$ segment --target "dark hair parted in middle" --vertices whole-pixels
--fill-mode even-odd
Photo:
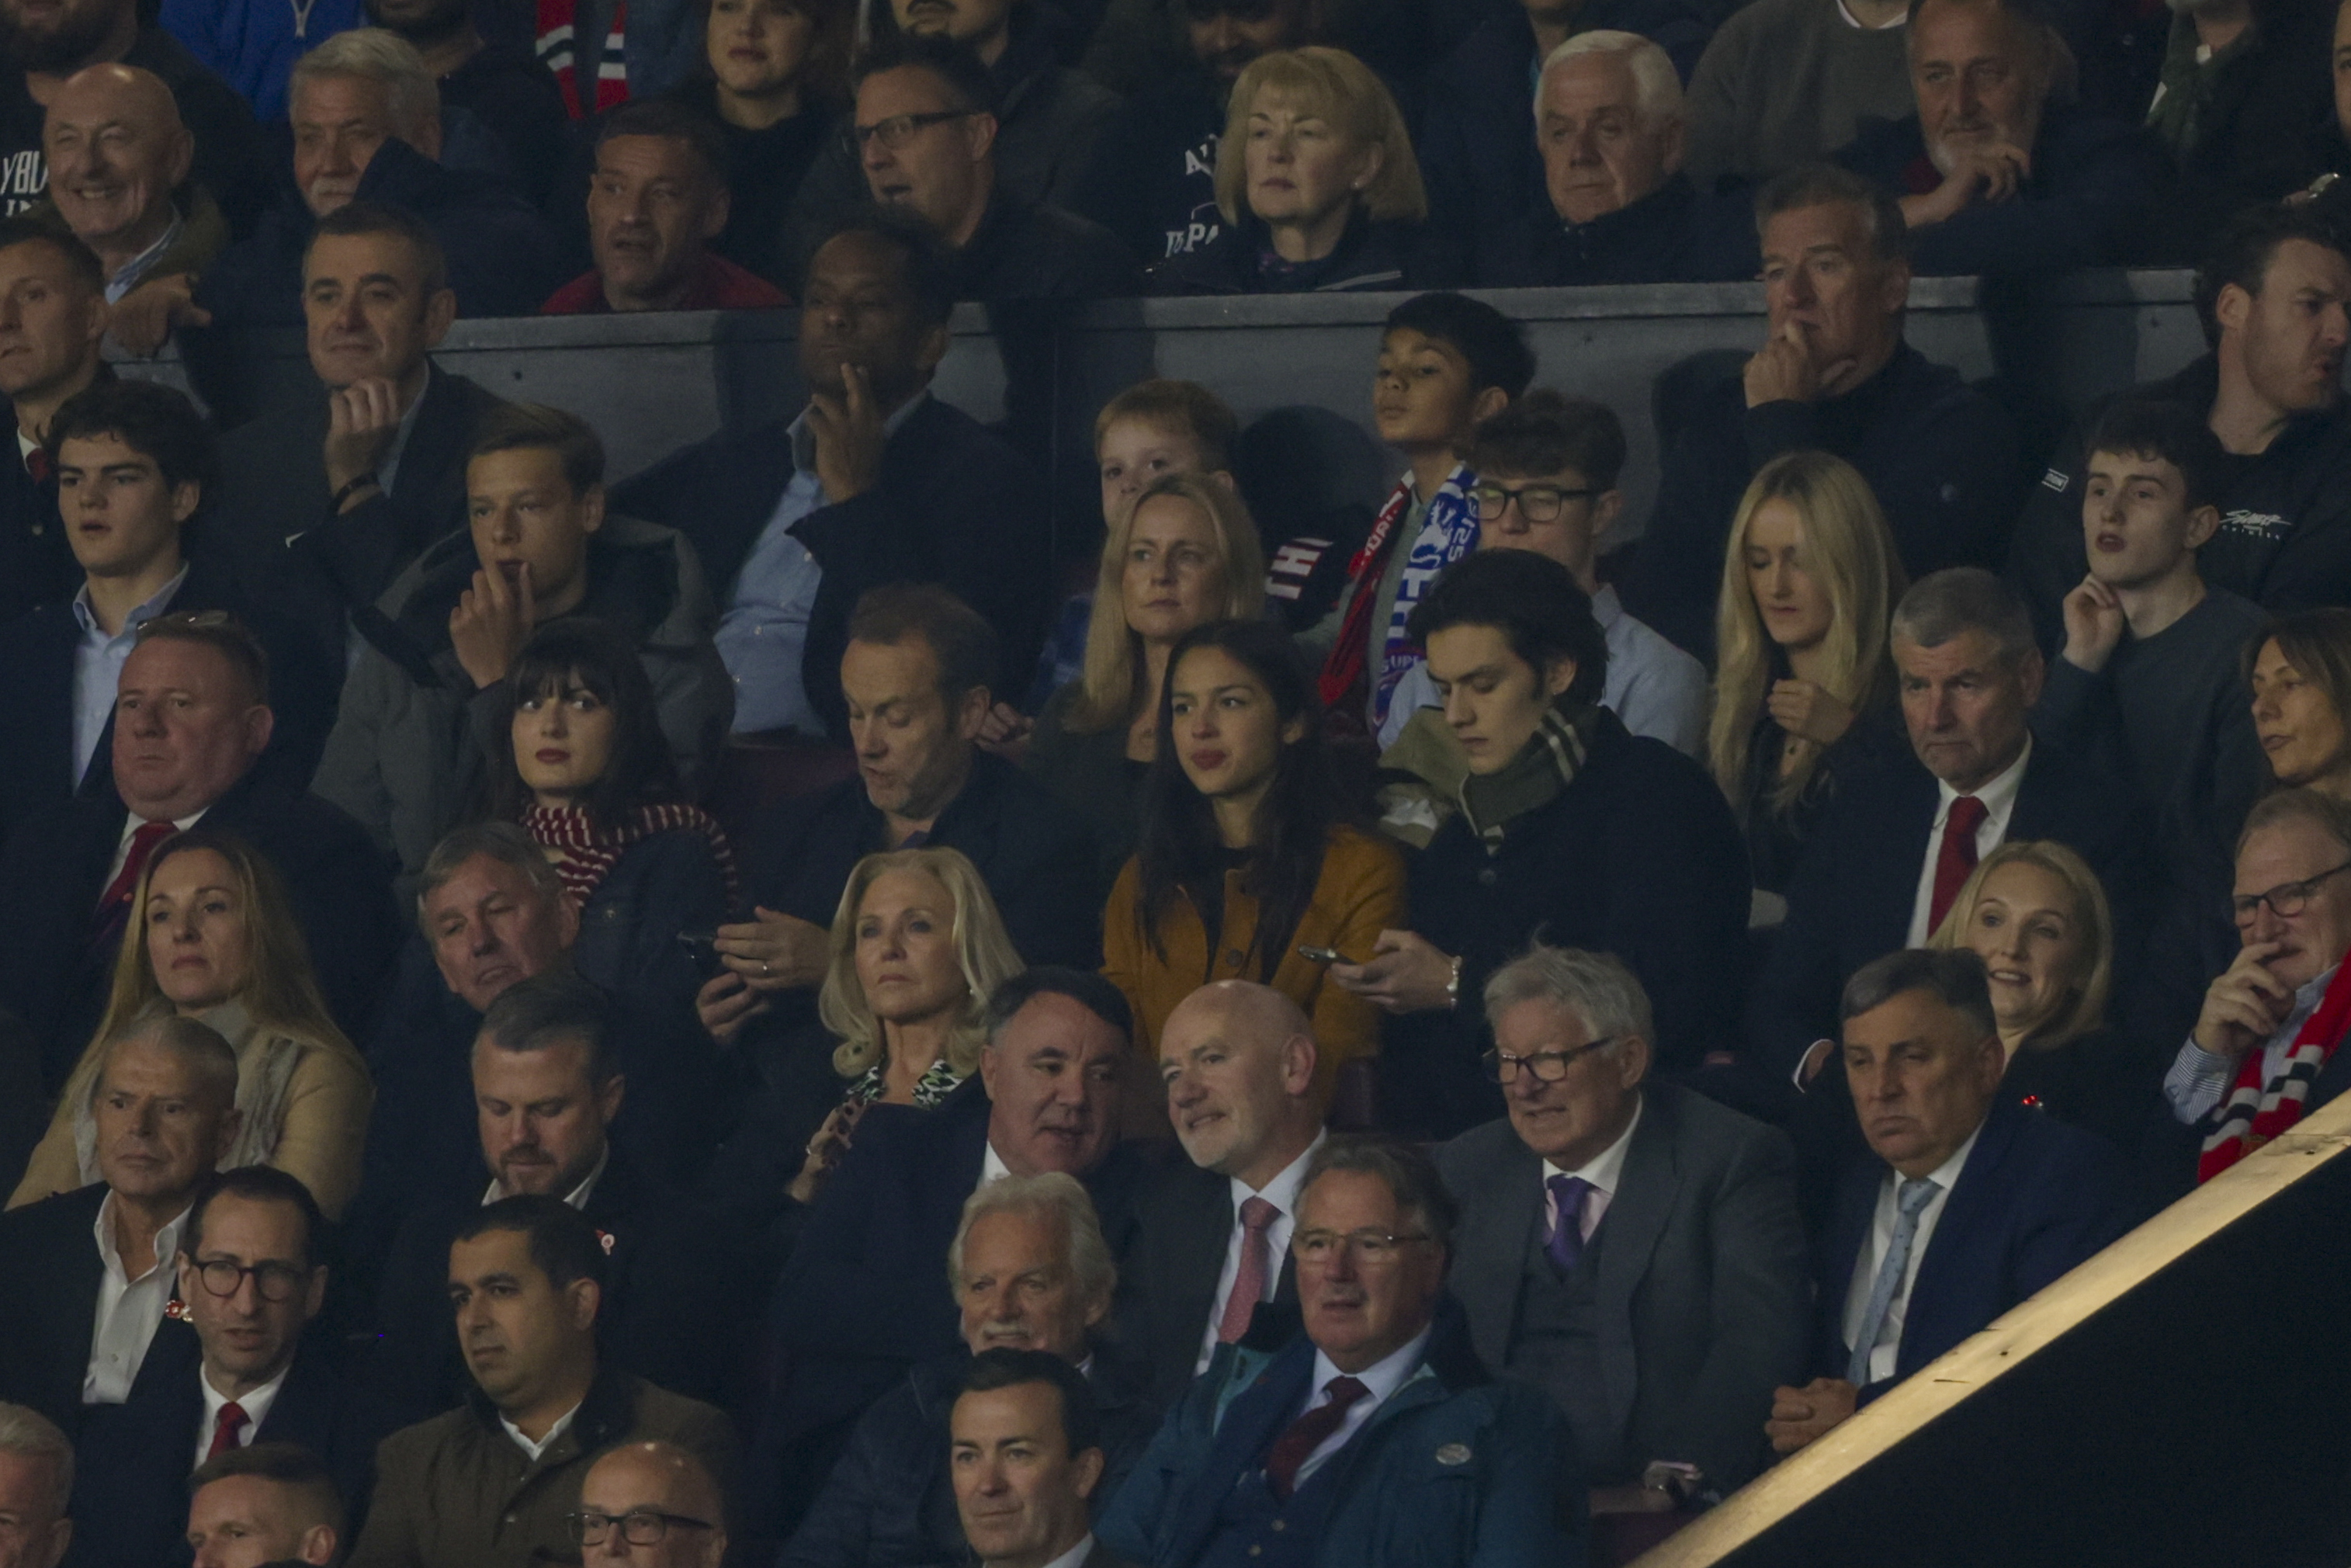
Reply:
[[[1488,626],[1500,632],[1513,654],[1539,673],[1562,657],[1573,660],[1577,670],[1564,697],[1577,706],[1598,702],[1604,686],[1609,649],[1588,597],[1564,565],[1531,550],[1484,550],[1464,558],[1441,575],[1406,622],[1408,636],[1424,650],[1435,633],[1460,625]]]
[[[673,754],[660,727],[658,700],[637,654],[612,628],[590,619],[569,618],[540,628],[526,642],[498,695],[493,744],[487,747],[491,814],[500,821],[517,821],[532,802],[533,793],[521,779],[510,737],[514,717],[526,703],[568,701],[581,694],[608,707],[613,714],[612,746],[603,772],[580,800],[592,826],[602,831],[619,829],[639,807],[682,800],[684,797]]]

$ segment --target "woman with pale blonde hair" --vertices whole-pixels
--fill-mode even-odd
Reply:
[[[1223,226],[1213,240],[1152,269],[1152,292],[1178,294],[1242,294],[1392,290],[1417,286],[1409,256],[1429,206],[1404,116],[1379,76],[1345,50],[1318,46],[1263,54],[1243,69],[1230,94],[1227,124],[1218,146],[1215,187]]]
[[[143,870],[130,907],[135,912],[115,961],[108,1005],[89,1046],[69,1076],[48,1130],[9,1202],[11,1208],[98,1180],[91,1103],[104,1042],[143,1017],[174,1013],[200,1019],[224,1037],[236,1051],[242,1129],[221,1167],[266,1163],[301,1179],[329,1218],[338,1216],[356,1190],[373,1092],[365,1061],[332,1022],[315,979],[305,943],[277,872],[256,850],[234,835],[196,828],[162,841]]]
[[[1889,640],[1890,612],[1907,584],[1886,523],[1868,484],[1849,464],[1826,453],[1799,450],[1771,460],[1752,479],[1739,506],[1726,548],[1717,615],[1718,670],[1707,743],[1710,769],[1741,821],[1756,888],[1782,894],[1819,804],[1832,792],[1837,769],[1896,742]]]

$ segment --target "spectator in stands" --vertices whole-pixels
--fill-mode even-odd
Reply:
[[[1487,980],[1482,1001],[1496,1044],[1486,1061],[1503,1086],[1508,1117],[1465,1133],[1435,1151],[1436,1165],[1464,1209],[1448,1288],[1465,1308],[1471,1341],[1486,1366],[1540,1386],[1565,1416],[1587,1480],[1600,1490],[1638,1490],[1651,1463],[1692,1464],[1699,1474],[1688,1490],[1727,1493],[1755,1475],[1765,1456],[1756,1430],[1774,1387],[1795,1377],[1807,1362],[1808,1265],[1792,1149],[1783,1135],[1670,1082],[1650,1081],[1652,1010],[1638,981],[1618,958],[1537,943]]]
[[[542,208],[547,207],[569,149],[569,114],[553,75],[526,43],[506,36],[484,37],[472,6],[462,0],[362,0],[367,25],[393,34],[415,47],[435,81],[443,110],[467,113],[496,137],[519,186]],[[284,112],[283,105],[256,104],[257,111],[272,116]]]
[[[1209,295],[1395,291],[1424,280],[1419,228],[1428,214],[1427,199],[1402,113],[1384,82],[1355,57],[1322,45],[1262,55],[1243,70],[1233,88],[1217,159],[1216,195],[1223,227],[1215,239],[1153,267],[1145,285],[1153,293]]]
[[[556,1197],[536,1192],[486,1203],[458,1228],[446,1255],[446,1293],[438,1315],[444,1334],[454,1303],[456,1336],[481,1398],[392,1435],[379,1449],[373,1501],[350,1562],[354,1568],[419,1568],[449,1561],[567,1559],[575,1542],[567,1522],[591,1457],[618,1443],[659,1439],[685,1448],[722,1481],[732,1475],[736,1438],[720,1412],[622,1370],[600,1354],[597,1327],[611,1268],[593,1221]]]
[[[325,1304],[328,1283],[326,1220],[302,1183],[280,1170],[248,1166],[225,1172],[192,1208],[177,1260],[178,1291],[186,1320],[163,1322],[118,1418],[91,1426],[80,1442],[76,1491],[80,1554],[92,1563],[152,1563],[172,1560],[188,1534],[193,1469],[257,1444],[286,1448],[327,1460],[329,1472],[363,1493],[375,1438],[320,1341],[304,1335]]]
[[[2133,389],[2132,398],[2177,402],[2200,412],[2232,460],[2217,502],[2224,525],[2198,554],[2201,579],[2276,612],[2351,601],[2351,422],[2345,418],[2342,371],[2351,318],[2351,253],[2326,209],[2270,205],[2247,211],[2216,239],[2198,276],[2194,298],[2210,350],[2174,376]],[[2086,471],[2081,437],[2052,466],[2020,519],[2010,570],[2030,598],[2043,645],[2056,646],[2063,633],[2062,602],[2087,572],[2081,513]]]
[[[1494,214],[1489,235],[1515,228],[1524,235],[1521,245],[1484,243],[1477,279],[1483,286],[1568,286],[1744,279],[1753,275],[1758,260],[1746,231],[1744,197],[1701,194],[1683,172],[1687,126],[1681,85],[1664,48],[1631,31],[1597,30],[1580,33],[1556,48],[1543,63],[1533,112],[1549,219],[1529,204],[1511,215]]]
[[[265,411],[223,440],[222,542],[247,594],[294,616],[327,649],[347,646],[350,614],[371,605],[422,550],[460,526],[466,517],[465,463],[479,423],[500,401],[480,385],[435,366],[430,356],[455,319],[445,255],[433,231],[402,210],[351,201],[320,220],[301,261],[298,303],[307,319],[307,357],[326,394],[306,394]]]
[[[2277,786],[2309,789],[2351,802],[2351,748],[2344,744],[2351,733],[2351,610],[2328,607],[2298,612],[2272,620],[2249,644],[2248,669],[2256,733]]]
[[[524,643],[493,706],[504,710],[489,731],[510,737],[487,757],[491,816],[520,824],[554,864],[579,915],[580,935],[571,956],[581,976],[658,1015],[686,1016],[702,979],[678,934],[711,931],[734,907],[736,875],[733,850],[718,823],[687,799],[662,729],[658,699],[635,650],[607,627],[584,617],[549,622]]]
[[[112,1039],[143,1018],[171,1011],[201,1019],[229,1041],[238,1057],[241,1130],[224,1159],[225,1166],[271,1166],[298,1179],[329,1218],[340,1215],[358,1185],[371,1096],[366,1065],[329,1016],[280,878],[267,861],[235,835],[199,827],[171,838],[149,861],[131,902],[141,915],[127,931],[96,1040],[68,1077],[49,1128],[10,1202],[12,1207],[81,1186],[98,1176],[91,1093],[104,1057],[95,1041]]]
[[[2208,0],[2205,5],[2172,14],[2159,81],[2146,119],[2169,155],[2178,180],[2162,209],[2168,254],[2192,256],[2235,212],[2301,191],[2323,167],[2313,129],[2332,124],[2330,41],[2341,7],[2267,0]]]
[[[108,1043],[92,1101],[99,1179],[92,1185],[0,1215],[0,1239],[25,1280],[41,1284],[8,1294],[0,1312],[0,1396],[32,1406],[70,1431],[78,1428],[86,1405],[120,1405],[126,1399],[174,1292],[173,1267],[193,1202],[238,1134],[235,1053],[214,1030],[192,1019],[146,1018]]]
[[[1756,0],[1728,14],[1711,37],[1688,83],[1687,169],[1691,179],[1707,191],[1731,181],[1761,183],[1826,157],[1847,144],[1865,120],[1899,118],[1914,108],[1907,54],[1908,0]]]
[[[1844,986],[1842,1060],[1869,1150],[1844,1178],[1822,1256],[1816,1378],[1776,1392],[1766,1429],[1775,1451],[1785,1455],[1817,1440],[1865,1404],[2105,1247],[2137,1222],[2124,1197],[2118,1162],[2102,1142],[2053,1118],[2035,1115],[2001,1092],[2004,1057],[1981,962],[1973,953],[1901,950],[1870,963]]]
[[[1125,1262],[1121,1306],[1121,1333],[1135,1355],[1148,1360],[1154,1397],[1162,1405],[1176,1405],[1220,1345],[1241,1339],[1263,1302],[1297,1305],[1297,1281],[1291,1249],[1305,1166],[1323,1141],[1324,1105],[1311,1024],[1295,1002],[1273,988],[1247,980],[1220,980],[1196,990],[1170,1013],[1161,1031],[1157,1063],[1168,1115],[1186,1156],[1155,1178],[1139,1215],[1136,1244]]]
[[[481,737],[507,698],[505,685],[530,636],[540,628],[599,622],[633,649],[655,698],[659,731],[689,797],[708,777],[724,741],[733,693],[710,639],[716,619],[687,540],[674,530],[607,511],[602,443],[578,415],[541,405],[514,404],[493,409],[481,420],[465,468],[470,528],[431,547],[386,590],[374,615],[360,622],[365,646],[352,667],[315,785],[320,794],[344,806],[412,873],[462,813],[486,767]]]
[[[0,1516],[6,1519],[10,1568],[58,1568],[69,1545],[73,1528],[68,1508],[74,1465],[73,1447],[56,1425],[37,1411],[20,1405],[0,1403]]]
[[[1478,426],[1526,392],[1536,363],[1522,329],[1489,304],[1452,293],[1430,293],[1408,299],[1389,312],[1372,389],[1374,423],[1382,442],[1405,453],[1409,465],[1349,565],[1350,587],[1341,605],[1301,643],[1329,651],[1317,685],[1323,706],[1349,717],[1359,712],[1374,731],[1385,722],[1396,685],[1415,656],[1404,622],[1438,572],[1473,549],[1478,531],[1476,507],[1468,496],[1478,478],[1461,458]]]
[[[465,1186],[442,1186],[413,1207],[389,1249],[379,1295],[378,1371],[390,1404],[416,1416],[447,1406],[460,1391],[444,1296],[431,1263],[481,1206],[520,1194],[552,1194],[585,1215],[609,1238],[601,1338],[615,1362],[676,1392],[719,1400],[744,1324],[734,1311],[735,1269],[715,1254],[708,1226],[680,1200],[664,1177],[661,1161],[669,1147],[692,1132],[706,1133],[716,1109],[708,1052],[684,1063],[659,1063],[645,1040],[623,1032],[628,1017],[593,985],[559,970],[508,986],[487,1009],[470,1056],[479,1161]],[[622,1121],[624,1098],[643,1101]],[[488,1188],[475,1186],[486,1167]]]
[[[2137,910],[2143,932],[2148,885],[2142,824],[2126,786],[2058,746],[2034,744],[2028,722],[2046,671],[2021,602],[1995,578],[1976,569],[1956,569],[1922,579],[1907,591],[1892,617],[1891,643],[1902,713],[1916,766],[1899,759],[1840,778],[1788,887],[1788,916],[1761,977],[1748,1021],[1757,1060],[1772,1072],[1807,1083],[1833,1054],[1836,1000],[1849,976],[1894,948],[1921,946],[1943,922],[1972,868],[2007,840],[2055,840],[2074,850],[2098,873],[2117,910]],[[2127,964],[2134,931],[2116,945]]]
[[[1187,434],[1141,416],[1110,420],[1097,442],[1102,461],[1106,531],[1087,626],[1083,673],[1054,694],[1040,715],[1026,758],[1027,768],[1088,824],[1102,857],[1105,881],[1113,880],[1136,847],[1144,781],[1155,753],[1169,653],[1181,639],[1212,620],[1255,620],[1263,611],[1266,576],[1257,529],[1226,474],[1204,471],[1205,455]]]
[[[159,384],[109,377],[68,402],[51,416],[44,457],[57,480],[55,511],[81,573],[78,590],[0,632],[0,707],[16,719],[13,743],[0,761],[0,818],[12,825],[31,814],[110,790],[116,695],[121,670],[144,624],[168,613],[231,612],[255,632],[275,675],[272,729],[265,763],[283,781],[304,784],[315,769],[340,681],[296,624],[271,612],[256,612],[214,542],[207,505],[220,489],[217,444],[204,418],[183,393]]]
[[[1601,700],[1636,735],[1650,735],[1694,757],[1705,747],[1708,679],[1702,664],[1624,611],[1614,585],[1602,585],[1595,568],[1599,547],[1620,514],[1623,497],[1616,482],[1626,451],[1624,432],[1615,413],[1604,403],[1541,388],[1479,423],[1464,460],[1479,478],[1469,492],[1478,515],[1477,549],[1520,549],[1547,555],[1569,570],[1591,601],[1609,645],[1608,680]],[[1422,657],[1402,675],[1378,737],[1383,747],[1394,746],[1416,712],[1442,706]]]
[[[1657,501],[1623,590],[1626,607],[1690,652],[1708,655],[1726,538],[1741,494],[1764,462],[1797,448],[1822,448],[1850,462],[1871,485],[1913,580],[1947,566],[1998,562],[2020,488],[2018,437],[2010,417],[1947,367],[1929,361],[1904,340],[1903,321],[1910,275],[1904,221],[1892,201],[1844,172],[1808,167],[1772,182],[1756,201],[1771,332],[1737,380],[1684,391],[1685,411],[1665,442]]]
[[[862,55],[856,68],[853,131],[865,184],[875,204],[906,208],[932,226],[956,254],[957,298],[991,302],[1034,298],[1087,298],[1134,294],[1137,281],[1134,258],[1110,233],[1056,204],[1025,202],[998,183],[994,152],[1000,111],[991,74],[969,47],[942,36],[888,37]]]
[[[729,1511],[723,1488],[702,1457],[679,1444],[657,1439],[633,1443],[606,1451],[590,1468],[581,1482],[579,1511],[571,1516],[575,1538],[585,1551],[611,1559],[659,1564],[663,1568],[720,1568],[727,1555]]]
[[[1113,1258],[1123,1254],[1134,1238],[1134,1201],[1147,1161],[1118,1137],[1119,1082],[1130,1067],[1132,1018],[1120,992],[1096,974],[1039,967],[1000,986],[988,1005],[989,1041],[981,1053],[979,1074],[934,1112],[886,1105],[867,1111],[847,1158],[821,1191],[773,1294],[778,1366],[789,1366],[762,1427],[756,1472],[779,1516],[771,1522],[788,1535],[861,1413],[921,1362],[954,1353],[960,1342],[956,1303],[934,1284],[967,1197],[995,1177],[1059,1171],[1086,1185]]]
[[[1462,1312],[1443,1288],[1460,1211],[1427,1156],[1405,1145],[1352,1140],[1318,1150],[1301,1188],[1294,1242],[1302,1324],[1266,1312],[1250,1335],[1218,1351],[1099,1522],[1102,1542],[1113,1551],[1156,1568],[1241,1558],[1247,1543],[1313,1563],[1577,1562],[1581,1550],[1560,1536],[1560,1521],[1576,1517],[1573,1452],[1562,1419],[1534,1389],[1490,1378],[1478,1364]],[[1457,1444],[1482,1458],[1474,1477],[1428,1458]]]
[[[1050,1171],[989,1182],[967,1197],[947,1257],[949,1282],[959,1307],[963,1350],[921,1364],[862,1417],[841,1462],[777,1563],[777,1568],[865,1568],[871,1564],[949,1562],[972,1546],[987,1561],[987,1541],[967,1541],[955,1506],[964,1464],[951,1459],[948,1426],[959,1386],[985,1361],[1013,1355],[1050,1355],[1072,1370],[1099,1414],[1104,1479],[1093,1495],[1106,1499],[1125,1477],[1158,1427],[1158,1406],[1144,1400],[1108,1323],[1120,1273],[1084,1187],[1068,1175]]]
[[[229,1448],[201,1465],[188,1480],[185,1542],[194,1553],[193,1568],[263,1568],[278,1563],[312,1564],[323,1568],[338,1560],[348,1539],[348,1511],[330,1470],[313,1452],[290,1444],[272,1442]]]
[[[1145,265],[1189,253],[1216,238],[1222,228],[1214,178],[1217,146],[1227,122],[1228,95],[1244,68],[1265,54],[1322,41],[1322,0],[1186,0],[1175,9],[1186,47],[1185,64],[1155,74],[1151,84],[1121,106],[1103,126],[1084,186],[1072,196],[1073,210],[1105,227]]]
[[[2148,254],[2147,221],[2169,175],[2159,143],[2140,127],[2089,112],[2053,92],[2067,48],[2054,27],[2026,8],[2030,0],[1911,0],[1907,44],[1916,112],[1905,118],[1865,121],[1837,161],[1896,194],[1910,234],[1911,264],[1920,274],[2043,273],[2141,260]]]
[[[1307,672],[1283,631],[1262,621],[1215,621],[1185,634],[1170,652],[1153,763],[1144,783],[1137,852],[1122,872],[1103,912],[1104,974],[1123,990],[1136,1018],[1136,1049],[1155,1061],[1162,1026],[1178,1003],[1204,981],[1243,977],[1269,986],[1311,1013],[1323,1091],[1343,1062],[1375,1052],[1380,1030],[1374,1008],[1330,978],[1329,952],[1353,965],[1370,961],[1383,935],[1404,921],[1405,869],[1395,845],[1348,824],[1328,766],[1321,714]]]
[[[1522,4],[1489,8],[1470,34],[1436,66],[1427,81],[1416,147],[1433,208],[1430,242],[1458,252],[1451,267],[1458,277],[1486,278],[1497,265],[1513,262],[1508,239],[1540,210],[1544,171],[1530,125],[1539,124],[1535,89],[1555,51],[1571,39],[1606,30],[1644,38],[1661,47],[1675,72],[1674,102],[1713,28],[1707,8],[1689,0],[1522,0]]]
[[[1730,810],[1698,764],[1652,738],[1634,737],[1597,701],[1605,685],[1608,646],[1583,592],[1562,565],[1531,551],[1485,551],[1452,568],[1415,612],[1407,633],[1426,650],[1454,737],[1468,759],[1458,810],[1411,865],[1410,929],[1382,932],[1370,960],[1332,966],[1332,979],[1398,1017],[1388,1025],[1380,1064],[1383,1125],[1448,1136],[1491,1118],[1501,1095],[1478,1064],[1490,1040],[1474,1009],[1460,1006],[1534,936],[1623,957],[1660,1007],[1655,1051],[1663,1071],[1683,1072],[1720,1044],[1737,1012],[1736,975],[1750,899]]]
[[[735,680],[737,731],[849,737],[838,674],[850,612],[869,589],[897,580],[947,582],[987,619],[1000,641],[1006,672],[1032,669],[1044,631],[1048,576],[1038,568],[1050,556],[1042,480],[1009,445],[927,391],[947,343],[946,322],[954,303],[953,259],[926,225],[906,214],[883,213],[854,219],[816,251],[803,292],[798,352],[811,402],[790,423],[719,433],[658,463],[616,491],[614,510],[674,527],[692,542],[723,611],[718,646]],[[830,918],[831,898],[813,919]]]
[[[855,19],[852,0],[713,0],[704,19],[704,69],[692,73],[666,95],[716,121],[726,147],[730,201],[727,220],[715,248],[729,260],[778,283],[799,268],[781,253],[787,213],[805,177],[841,125]]]
[[[11,623],[36,607],[69,599],[82,575],[60,521],[53,463],[45,444],[56,411],[98,380],[112,376],[100,353],[107,321],[103,267],[88,247],[31,215],[0,219],[0,396],[6,397],[9,413],[0,419],[16,432],[17,461],[0,460],[0,623]]]
[[[2350,1060],[2338,1050],[2351,1015],[2351,987],[2341,963],[2351,945],[2351,897],[2341,873],[2351,867],[2351,816],[2340,801],[2311,788],[2282,789],[2254,805],[2240,841],[2231,904],[2241,947],[2232,962],[2210,984],[2190,1037],[2179,1047],[2164,1081],[2164,1092],[2178,1121],[2203,1134],[2197,1179],[2208,1180],[2340,1093]]]
[[[780,290],[712,249],[731,212],[726,147],[715,127],[693,110],[660,99],[627,104],[606,120],[598,134],[587,202],[589,241],[595,266],[549,298],[539,313],[550,315],[627,311],[782,308],[790,302]]]
[[[195,300],[216,326],[292,326],[319,308],[308,262],[319,223],[349,204],[398,207],[434,237],[444,258],[445,279],[427,293],[450,288],[453,313],[470,317],[528,315],[562,281],[564,267],[552,235],[526,201],[499,179],[444,165],[440,98],[434,74],[415,47],[392,33],[371,27],[340,33],[303,55],[293,69],[289,113],[297,202],[280,199],[252,234],[217,259]]]
[[[1894,731],[1894,670],[1886,650],[1889,615],[1907,585],[1886,520],[1865,480],[1848,463],[1824,453],[1795,450],[1766,463],[1742,497],[1723,561],[1716,621],[1719,665],[1706,751],[1715,779],[1741,822],[1754,887],[1783,896],[1800,855],[1846,772],[1878,760]]]
[[[718,929],[716,948],[727,971],[705,985],[698,999],[705,1026],[722,1030],[762,1004],[817,986],[828,966],[829,936],[852,869],[865,854],[923,843],[956,848],[971,859],[992,895],[1017,951],[1025,962],[1092,965],[1099,959],[1101,893],[1095,850],[1081,827],[1042,786],[975,744],[987,710],[996,645],[986,623],[944,588],[900,584],[872,591],[857,607],[839,668],[851,709],[860,773],[811,800],[780,801],[755,823],[746,887],[754,918]]]
[[[1113,1495],[1119,1478],[1105,1461],[1105,1436],[1090,1387],[1073,1369],[1037,1353],[998,1349],[975,1359],[967,1372],[950,1416],[953,1486],[963,1533],[982,1568],[1016,1568],[1029,1563],[1066,1564],[1068,1568],[1112,1568],[1114,1559],[1095,1541],[1088,1523],[1092,1505]]]
[[[197,823],[241,837],[272,865],[283,883],[330,1016],[346,1034],[369,1016],[392,954],[398,927],[381,858],[356,823],[322,800],[290,789],[257,767],[273,728],[266,659],[250,634],[225,616],[170,614],[147,622],[123,667],[118,688],[111,790],[29,818],[16,828],[0,860],[0,995],[41,1044],[46,1085],[59,1090],[99,1022],[140,877],[163,840]]]
[[[85,4],[46,7],[14,0],[0,9],[0,56],[9,63],[0,80],[0,207],[12,213],[36,202],[47,189],[47,169],[42,153],[43,106],[67,78],[94,65],[116,63],[151,72],[169,87],[183,122],[193,135],[193,177],[215,200],[235,232],[241,235],[254,223],[271,193],[262,138],[250,109],[237,92],[198,60],[133,0],[90,0]]]

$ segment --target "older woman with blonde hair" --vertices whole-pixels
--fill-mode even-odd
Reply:
[[[1798,450],[1771,461],[1753,478],[1738,507],[1725,552],[1717,614],[1718,672],[1708,736],[1708,761],[1746,834],[1754,887],[1782,894],[1817,809],[1834,789],[1837,771],[1895,739],[1893,673],[1887,647],[1891,612],[1907,584],[1887,526],[1868,484],[1852,465],[1827,453]]]
[[[1215,186],[1223,225],[1213,240],[1152,269],[1152,292],[1176,294],[1250,294],[1393,290],[1422,286],[1413,255],[1429,206],[1404,116],[1378,75],[1345,50],[1320,46],[1265,53],[1243,69],[1230,94],[1227,125],[1218,145]]]
[[[11,1208],[98,1180],[91,1104],[104,1042],[142,1016],[175,1013],[204,1021],[231,1043],[238,1057],[237,1103],[244,1127],[221,1166],[270,1165],[301,1179],[328,1215],[338,1216],[357,1187],[373,1092],[366,1064],[329,1017],[279,875],[265,858],[239,838],[198,827],[166,840],[157,848],[137,884],[131,906],[137,912],[116,958],[108,1005],[89,1046],[68,1081],[50,1125],[9,1203]]]

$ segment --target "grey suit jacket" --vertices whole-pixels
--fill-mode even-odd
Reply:
[[[1810,1311],[1807,1264],[1791,1145],[1781,1133],[1671,1084],[1650,1082],[1615,1192],[1593,1241],[1601,1247],[1596,1284],[1597,1332],[1610,1430],[1575,1435],[1593,1484],[1628,1482],[1651,1460],[1691,1461],[1724,1493],[1754,1476],[1766,1457],[1763,1431],[1774,1386],[1802,1381]],[[1450,1271],[1451,1289],[1466,1310],[1476,1351],[1489,1368],[1503,1371],[1519,1332],[1518,1302],[1525,1260],[1545,1225],[1541,1163],[1504,1118],[1470,1130],[1438,1148],[1436,1162],[1463,1210]]]

